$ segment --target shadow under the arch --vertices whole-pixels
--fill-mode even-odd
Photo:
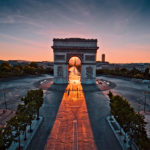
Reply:
[[[51,132],[53,125],[56,119],[56,116],[58,112],[59,107],[61,103],[64,92],[66,88],[67,84],[54,84],[52,83],[47,89],[47,85],[45,88],[42,89],[45,91],[44,96],[44,101],[43,105],[40,110],[40,116],[44,116],[42,117],[44,118],[42,123],[35,135],[27,150],[35,149],[42,150],[44,149],[48,137]]]
[[[88,113],[91,126],[93,133],[95,143],[97,147],[97,149],[108,150],[121,150],[121,148],[113,133],[108,124],[106,120],[106,118],[110,113],[109,101],[108,100],[106,97],[98,87],[97,84],[88,85],[82,84],[84,94],[86,102],[87,108]]]
[[[65,92],[66,88],[68,84],[57,84],[53,83],[48,89],[48,91],[58,91]]]
[[[93,135],[90,124],[84,95],[81,83],[71,82],[67,85],[66,91],[64,93],[59,109],[57,113],[56,119],[48,139],[47,141],[46,148],[47,150],[52,149],[67,149],[65,150],[73,149],[77,149],[96,150],[95,141],[94,143]],[[54,87],[58,85],[53,85]]]
[[[84,92],[91,92],[100,91],[99,86],[98,88],[97,84],[82,84],[84,83],[81,84]]]

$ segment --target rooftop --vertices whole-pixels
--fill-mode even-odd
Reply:
[[[91,39],[77,38],[54,38],[53,41],[57,41],[70,42],[97,42],[97,39]]]

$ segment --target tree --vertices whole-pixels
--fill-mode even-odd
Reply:
[[[111,112],[114,116],[120,125],[124,130],[130,137],[140,148],[140,149],[147,150],[150,148],[150,141],[147,137],[146,131],[145,127],[146,123],[144,120],[144,116],[138,113],[136,113],[127,100],[120,96],[119,95],[113,96],[111,92],[109,92],[110,102]]]
[[[148,141],[147,135],[145,127],[146,123],[144,120],[144,116],[138,113],[136,114],[135,114],[132,125],[131,129],[132,131],[132,135],[134,139],[134,140],[140,147],[144,147],[143,141],[145,143],[144,141]]]
[[[26,134],[26,128],[29,123],[30,123],[29,120],[30,119],[28,113],[27,114],[27,109],[25,105],[19,104],[17,110],[16,114],[19,116],[19,119],[21,123],[20,125],[22,126],[20,128],[24,135],[24,140],[26,140],[27,139]]]
[[[36,90],[32,90],[28,91],[27,95],[23,98],[22,97],[22,101],[24,101],[25,105],[29,105],[29,104],[33,106],[33,108],[32,109],[37,112],[37,119],[39,119],[39,110],[43,103],[43,93],[42,89],[38,89]]]
[[[38,67],[37,63],[35,62],[31,62],[30,65],[31,67],[36,68]]]
[[[36,95],[35,100],[36,104],[35,102],[35,108],[37,112],[37,121],[39,118],[39,110],[42,105],[44,100],[43,97],[43,93],[42,89],[38,89],[40,90],[35,90],[35,97]]]
[[[53,74],[53,68],[49,67],[48,67],[44,69],[45,71],[45,73],[52,74]]]
[[[33,131],[32,128],[32,121],[35,117],[36,110],[35,109],[35,101],[32,101],[28,103],[27,109],[27,113],[29,117],[28,120],[28,125],[30,126],[30,130],[28,131],[32,132]]]
[[[2,63],[0,66],[0,70],[4,72],[11,72],[12,71],[12,67],[11,64],[10,64],[6,62]]]
[[[134,67],[129,73],[132,75],[139,74],[141,74],[141,71],[140,71]]]
[[[110,99],[111,100],[113,96],[112,92],[110,90],[108,94],[108,95]]]
[[[24,68],[22,64],[19,64],[16,66],[20,68],[20,70],[24,70],[22,69]]]
[[[150,70],[149,68],[146,68],[144,73],[147,74],[149,74],[149,70]]]
[[[34,75],[35,73],[36,68],[35,70],[35,68],[30,66],[31,65],[26,65],[24,68],[24,72],[28,74]]]
[[[44,73],[44,68],[41,66],[37,68],[37,72],[41,74]]]
[[[143,74],[142,74],[139,73],[132,76],[135,78],[143,79]]]
[[[34,118],[34,116],[36,112],[35,105],[36,105],[35,102],[34,97],[35,99],[33,91],[35,90],[31,90],[29,91],[28,91],[27,95],[21,99],[24,103],[26,107],[26,112],[28,116],[28,125],[30,125],[30,132],[32,132],[32,121]]]
[[[8,148],[9,148],[13,141],[12,131],[10,126],[8,125],[6,125],[6,127],[0,129],[0,149],[4,150]]]
[[[146,68],[144,73],[144,77],[147,78],[149,77],[149,71],[150,69],[148,68]]]
[[[19,119],[19,117],[20,116],[16,115],[13,117],[8,121],[7,122],[8,126],[10,126],[12,133],[13,140],[14,142],[18,142],[19,144],[19,149],[21,149],[21,144],[20,137],[21,131],[20,126],[21,128],[21,123]]]
[[[28,131],[32,132],[32,121],[35,117],[35,114],[37,114],[37,119],[39,119],[39,110],[43,103],[43,93],[42,89],[38,89],[36,90],[32,90],[28,91],[26,96],[21,99],[24,103],[19,105],[18,106],[15,116],[10,119],[7,123],[6,127],[0,129],[0,149],[4,150],[5,149],[9,147],[12,143],[13,142],[18,142],[19,144],[19,149],[21,148],[21,144],[20,137],[21,134],[24,134],[24,140],[26,140],[26,128],[29,124],[30,128],[30,130]]]
[[[17,110],[15,116],[10,119],[7,123],[6,127],[0,129],[0,149],[4,150],[5,149],[9,147],[12,143],[13,142],[18,142],[19,144],[19,149],[21,148],[21,144],[20,137],[21,134],[24,134],[24,140],[26,140],[26,128],[29,124],[30,128],[30,130],[28,131],[32,132],[32,121],[35,117],[35,114],[37,114],[37,119],[39,119],[39,110],[43,103],[43,93],[42,89],[38,89],[36,90],[32,90],[28,91],[26,96],[21,99],[24,103],[25,104],[19,104],[17,108]]]
[[[4,128],[0,128],[0,148],[1,150],[5,150],[5,146],[4,137]]]
[[[129,69],[123,68],[119,70],[124,73],[128,72],[128,70]]]
[[[13,72],[14,72],[18,74],[20,74],[21,71],[19,67],[18,66],[14,66],[16,67],[13,67]]]

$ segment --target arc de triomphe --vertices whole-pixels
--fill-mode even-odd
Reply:
[[[81,83],[86,84],[95,84],[96,82],[96,54],[98,49],[97,44],[97,39],[90,39],[72,38],[67,38],[63,39],[53,39],[53,47],[52,45],[54,56],[54,83],[59,84],[69,83],[68,82],[68,64],[71,57],[75,56],[80,58],[81,62]]]

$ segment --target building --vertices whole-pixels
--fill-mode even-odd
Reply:
[[[95,84],[96,82],[96,55],[98,47],[97,46],[97,39],[90,39],[72,38],[68,38],[64,39],[54,39],[53,42],[53,47],[52,45],[54,56],[54,83],[59,84],[69,83],[68,82],[68,64],[70,59],[75,56],[79,58],[81,61],[81,66],[82,64],[81,71],[81,83],[86,84]]]
[[[106,62],[105,61],[105,54],[102,54],[102,63]]]

